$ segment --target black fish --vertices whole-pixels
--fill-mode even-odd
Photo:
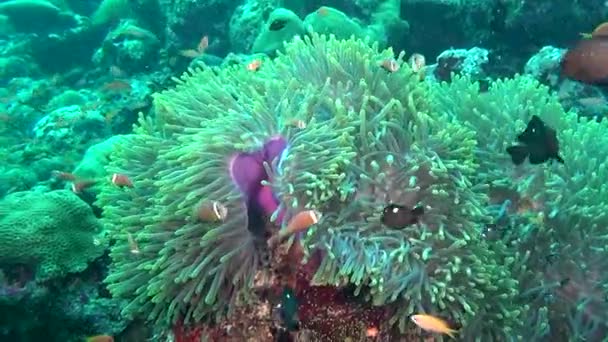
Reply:
[[[404,228],[407,226],[418,223],[419,218],[424,214],[424,208],[420,206],[414,208],[410,208],[406,206],[394,204],[390,204],[384,208],[382,215],[381,222],[388,227],[396,229]]]
[[[282,294],[281,299],[281,306],[280,315],[282,319],[283,323],[285,327],[288,331],[293,331],[298,330],[299,326],[299,322],[297,313],[299,304],[294,292],[290,287],[285,287]]]
[[[559,154],[559,144],[555,130],[545,125],[543,121],[538,116],[533,115],[526,128],[522,133],[517,136],[517,139],[521,144],[508,147],[506,150],[515,165],[521,165],[528,157],[530,164],[541,164],[554,159],[561,163],[565,163]]]

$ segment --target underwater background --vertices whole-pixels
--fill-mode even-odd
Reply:
[[[608,337],[608,210],[608,23],[608,2],[597,0],[85,0],[0,0],[0,342],[262,341],[606,341]]]

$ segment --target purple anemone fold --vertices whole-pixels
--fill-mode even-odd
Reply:
[[[254,205],[262,211],[264,215],[269,216],[275,211],[278,206],[278,202],[269,187],[262,186],[261,182],[270,178],[263,165],[264,162],[271,164],[274,159],[280,156],[286,147],[287,143],[282,137],[275,137],[266,142],[261,150],[249,153],[240,153],[234,156],[230,165],[230,170],[233,181],[246,196],[248,204]]]

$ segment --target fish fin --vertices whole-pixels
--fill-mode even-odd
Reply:
[[[530,152],[529,155],[529,162],[534,165],[541,164],[546,162],[551,159],[550,158],[544,151],[535,151],[535,153]]]
[[[421,206],[417,206],[412,209],[411,212],[414,216],[420,216],[424,214],[424,207],[420,205]]]
[[[515,165],[519,165],[523,163],[528,156],[529,152],[527,147],[522,145],[516,145],[508,147],[507,147],[506,151],[510,155],[512,160]]]
[[[451,329],[447,331],[446,334],[453,339],[457,338],[455,336],[456,333],[457,335],[458,331],[453,329]]]
[[[525,130],[517,136],[517,141],[528,144],[536,142],[538,139],[540,134],[543,134],[546,128],[544,123],[537,115],[533,115],[527,125]]]

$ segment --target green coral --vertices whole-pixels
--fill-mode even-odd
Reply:
[[[93,214],[91,208],[73,193],[65,189],[45,193],[27,192],[21,192],[10,194],[0,202],[0,236],[2,243],[0,250],[0,265],[10,265],[21,264],[32,268],[36,273],[37,281],[62,276],[68,273],[82,271],[87,267],[88,263],[103,254],[107,244],[102,232],[101,225]]]

